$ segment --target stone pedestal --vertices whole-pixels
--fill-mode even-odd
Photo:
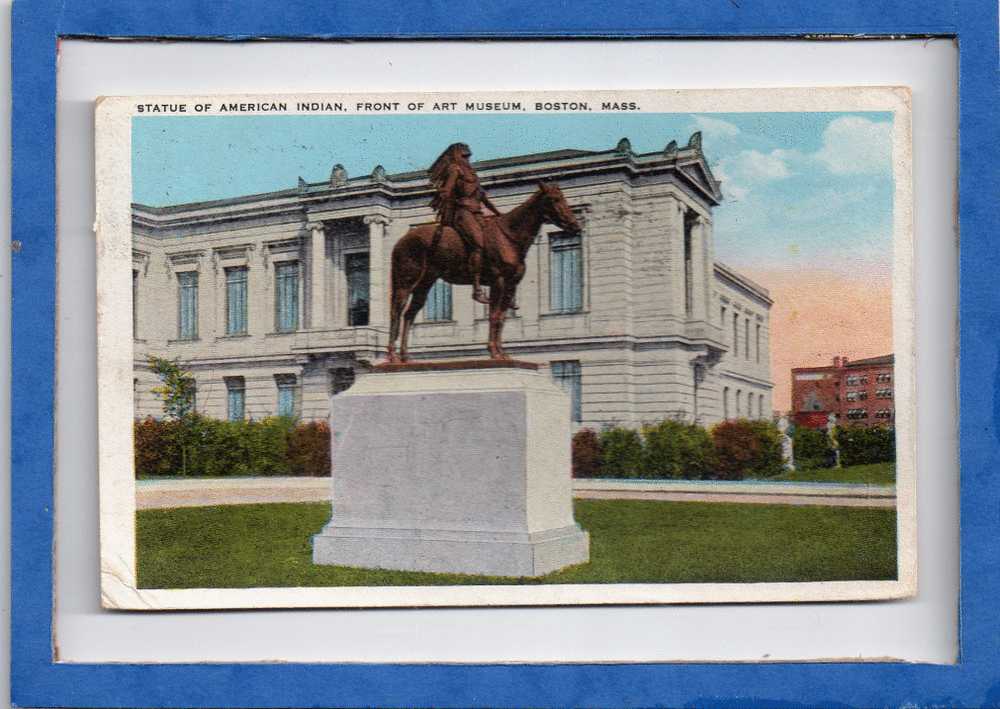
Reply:
[[[570,407],[568,396],[544,375],[520,363],[480,368],[455,368],[455,362],[436,368],[423,363],[409,368],[399,366],[360,376],[352,388],[332,398],[331,417],[333,469],[332,520],[313,539],[313,563],[373,568],[505,576],[537,577],[589,559],[589,537],[573,519],[570,456]]]

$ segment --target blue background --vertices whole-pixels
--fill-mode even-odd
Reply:
[[[995,246],[999,159],[997,147],[997,5],[994,0],[869,2],[858,0],[695,0],[691,2],[578,0],[516,1],[473,5],[453,0],[401,3],[241,0],[195,1],[25,0],[14,5],[12,237],[24,245],[13,257],[12,338],[12,690],[14,703],[23,706],[253,707],[304,706],[776,706],[1000,706],[1000,617],[995,608],[1000,579],[1000,503],[998,419],[1000,415],[1000,323],[995,277],[1000,256]],[[960,40],[960,288],[962,521],[961,662],[952,666],[892,664],[720,664],[449,666],[435,665],[60,665],[52,663],[52,437],[38,432],[52,430],[54,373],[55,195],[54,129],[56,40],[59,36],[200,37],[233,40],[260,36],[317,38],[563,36],[789,36],[821,34],[956,34]]]

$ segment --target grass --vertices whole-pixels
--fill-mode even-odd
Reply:
[[[896,515],[893,509],[617,500],[576,500],[576,520],[591,534],[591,561],[535,580],[363,569],[312,565],[310,538],[329,520],[329,503],[267,504],[149,510],[137,512],[138,586],[145,588],[437,585],[532,583],[621,583],[756,582],[896,579]]]
[[[859,465],[840,468],[823,468],[792,471],[770,479],[777,480],[805,482],[809,481],[819,482],[860,483],[880,485],[888,485],[895,484],[895,463],[876,463],[878,464]]]

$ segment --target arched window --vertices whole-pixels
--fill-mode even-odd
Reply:
[[[742,391],[738,389],[736,392],[735,401],[735,413],[737,418],[741,417],[742,411]]]
[[[730,405],[729,401],[730,391],[729,387],[724,387],[723,392],[723,419],[725,420],[729,419],[730,413]]]

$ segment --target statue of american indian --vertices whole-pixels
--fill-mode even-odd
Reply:
[[[543,224],[552,224],[569,233],[579,233],[581,228],[559,187],[554,182],[540,182],[536,191],[521,204],[504,214],[495,207],[486,194],[470,161],[471,151],[465,143],[455,143],[447,148],[430,168],[430,181],[436,192],[431,203],[437,214],[437,223],[413,227],[397,243],[392,251],[390,312],[391,322],[387,356],[390,362],[407,362],[407,344],[409,331],[431,288],[438,279],[457,285],[472,284],[472,299],[489,305],[489,352],[492,359],[507,359],[501,343],[503,324],[508,310],[516,307],[516,289],[524,275],[526,255]],[[492,216],[483,215],[483,206],[493,212]],[[489,286],[489,298],[484,295],[483,285]],[[398,338],[400,342],[398,353],[395,346]]]

